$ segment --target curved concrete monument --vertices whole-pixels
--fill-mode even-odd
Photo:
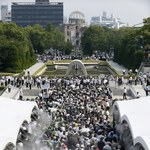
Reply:
[[[72,71],[73,67],[76,67],[76,65],[79,69],[80,67],[83,72],[84,76],[87,76],[87,72],[85,67],[83,63],[81,62],[83,61],[78,60],[74,60],[69,64],[66,74],[66,76],[70,74],[69,73]]]

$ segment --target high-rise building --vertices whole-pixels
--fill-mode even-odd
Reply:
[[[8,12],[8,5],[1,5],[1,18],[2,22],[5,22],[6,16],[6,15]]]
[[[8,11],[8,5],[1,5],[1,21],[4,22],[10,22],[11,20],[11,13],[12,12]]]
[[[47,26],[45,25],[50,22],[51,23],[55,26],[58,26],[63,23],[63,3],[61,2],[49,2],[49,0],[36,0],[36,2],[34,3],[25,3],[21,2],[19,3],[13,2],[11,6],[12,18],[12,22],[15,22],[17,25],[25,27],[25,26],[39,24],[43,26]]]
[[[91,23],[89,24],[94,25],[104,26],[110,28],[115,28],[119,29],[121,27],[127,27],[127,25],[125,23],[121,22],[119,18],[114,18],[112,13],[110,17],[108,17],[106,11],[105,13],[104,11],[102,16],[92,17],[91,19]]]

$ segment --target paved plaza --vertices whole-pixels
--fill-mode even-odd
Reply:
[[[123,97],[122,98],[123,93],[123,89],[125,86],[128,90],[131,89],[133,91],[134,95],[135,98],[137,92],[139,92],[141,97],[147,96],[145,94],[144,85],[139,85],[141,84],[136,85],[132,84],[133,85],[128,85],[127,82],[127,80],[124,80],[123,83],[124,84],[120,86],[119,87],[115,81],[110,81],[109,85],[113,92],[114,93],[113,98],[116,99],[122,99]],[[21,87],[23,88],[24,96],[26,98],[34,98],[38,96],[37,93],[38,95],[39,90],[36,86],[32,86],[32,91],[31,91],[27,88],[25,86]],[[109,64],[120,74],[122,74],[124,69],[125,71],[126,69],[126,73],[129,71],[124,67],[112,61],[108,61]],[[19,92],[19,89],[14,87],[13,87],[10,94],[7,89],[2,95],[3,97],[12,98],[16,96]],[[41,62],[40,63],[36,63],[36,64],[32,66],[28,69],[25,71],[30,71],[31,76],[32,75],[40,68],[45,64]],[[132,97],[130,96],[128,96],[128,99],[132,99]],[[39,74],[40,75],[41,71]],[[26,73],[27,75],[27,72]]]

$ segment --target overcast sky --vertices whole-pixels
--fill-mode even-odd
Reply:
[[[130,26],[143,22],[143,18],[145,18],[150,17],[150,0],[49,0],[52,2],[64,2],[64,15],[65,17],[69,17],[69,14],[73,11],[78,11],[76,10],[83,12],[85,16],[86,22],[89,24],[92,16],[101,16],[104,10],[105,11],[106,11],[108,16],[110,16],[112,14],[113,14],[115,18],[120,18],[122,22],[129,23]],[[10,7],[11,2],[34,2],[34,0],[0,0],[0,5],[5,4],[9,4]]]

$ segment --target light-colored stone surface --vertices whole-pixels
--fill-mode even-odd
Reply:
[[[30,75],[32,75],[40,68],[45,64],[41,62],[42,63],[37,63],[30,67],[31,68],[26,69],[25,74],[26,76],[28,71],[30,72]]]
[[[126,72],[127,74],[128,70],[128,69],[123,66],[118,64],[118,63],[111,61],[107,61],[109,64],[110,65],[120,74],[123,74],[123,70],[127,71]]]
[[[12,87],[11,90],[11,92],[8,92],[8,87],[1,96],[4,97],[14,99],[14,96],[19,92],[19,88]]]

